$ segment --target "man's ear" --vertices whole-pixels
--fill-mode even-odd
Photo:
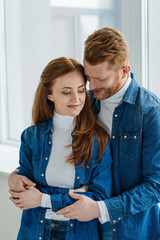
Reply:
[[[126,77],[129,73],[131,68],[130,65],[125,65],[122,70],[121,72],[122,76],[121,74],[122,79],[126,78]]]
[[[48,95],[48,97],[47,97],[50,101],[54,101],[53,98],[53,96],[52,95]]]
[[[123,72],[123,73],[127,75],[127,73],[128,75],[131,69],[130,65],[126,65],[125,67],[124,65]]]

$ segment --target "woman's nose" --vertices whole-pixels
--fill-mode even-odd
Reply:
[[[79,98],[78,93],[74,92],[76,93],[73,93],[73,100],[75,101],[79,101]]]

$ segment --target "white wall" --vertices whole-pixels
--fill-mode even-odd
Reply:
[[[3,240],[15,240],[17,237],[21,216],[21,210],[15,207],[11,201],[9,199],[10,194],[8,192],[8,186],[7,181],[8,175],[1,172],[0,173],[0,239]]]

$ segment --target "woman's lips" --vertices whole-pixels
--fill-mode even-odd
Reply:
[[[68,105],[68,107],[75,109],[80,107],[80,105]]]

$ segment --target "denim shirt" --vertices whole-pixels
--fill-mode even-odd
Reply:
[[[105,201],[113,228],[113,240],[160,240],[160,208],[157,206],[160,201],[160,103],[158,98],[152,93],[138,85],[132,72],[131,74],[132,80],[120,104],[115,109],[113,115],[111,138],[111,148],[113,160],[113,189],[112,198],[105,200]],[[90,94],[94,111],[97,116],[100,111],[100,101],[95,98],[91,90]]]
[[[49,194],[51,197],[52,211],[56,211],[69,205],[76,201],[68,196],[69,189],[48,186],[45,178],[46,170],[52,147],[52,133],[54,138],[52,119],[44,123],[37,124],[26,129],[21,136],[20,161],[19,174],[25,175],[31,180],[36,183],[36,186],[41,192]],[[79,193],[96,200],[103,200],[110,197],[111,193],[112,177],[111,165],[112,161],[110,147],[110,140],[108,140],[104,156],[98,161],[96,161],[99,154],[97,141],[94,137],[92,145],[92,153],[91,160],[88,166],[84,164],[79,167],[75,167],[75,175],[74,190],[84,185],[89,185],[87,193]],[[39,240],[43,239],[43,235],[45,214],[47,208],[38,207],[32,209],[24,210],[22,215],[21,224],[18,236],[18,240]],[[87,240],[95,240],[99,239],[97,225],[98,219],[87,222],[80,222],[76,220],[70,220],[66,238],[66,240],[76,240],[80,239]]]

